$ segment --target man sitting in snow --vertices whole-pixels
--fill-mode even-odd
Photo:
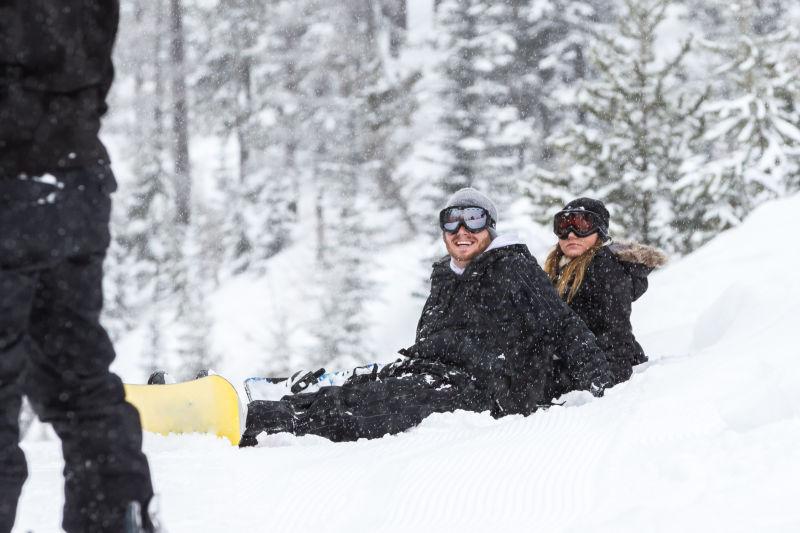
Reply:
[[[431,291],[419,321],[415,344],[399,352],[406,357],[371,374],[351,377],[343,386],[324,387],[315,392],[284,396],[280,401],[254,401],[249,404],[246,428],[240,446],[253,446],[259,433],[290,432],[297,435],[316,434],[334,441],[349,441],[401,432],[416,425],[432,413],[458,410],[489,411],[495,417],[511,414],[529,414],[550,401],[554,357],[562,359],[575,385],[599,395],[609,379],[605,355],[597,346],[593,335],[559,298],[550,282],[525,245],[508,236],[496,235],[497,210],[491,200],[472,187],[456,191],[440,214],[440,224],[449,256],[434,265],[431,281]]]

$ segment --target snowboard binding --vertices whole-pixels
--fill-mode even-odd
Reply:
[[[291,385],[290,389],[293,394],[297,394],[304,391],[310,386],[317,383],[320,377],[326,373],[326,371],[323,367],[314,371],[307,371],[301,370],[292,375],[289,379]]]

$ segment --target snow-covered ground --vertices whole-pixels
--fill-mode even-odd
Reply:
[[[494,420],[486,414],[462,412],[430,416],[421,426],[401,435],[337,445],[316,437],[271,436],[262,447],[240,450],[219,439],[197,435],[164,437],[146,434],[145,444],[162,504],[162,518],[171,533],[235,531],[328,532],[491,531],[592,532],[800,532],[800,507],[796,504],[800,467],[800,344],[797,340],[800,311],[799,250],[792,232],[800,205],[799,196],[761,206],[740,228],[727,232],[697,252],[653,275],[649,292],[635,306],[635,330],[651,359],[626,383],[609,390],[602,400],[573,392],[566,405],[528,416]],[[58,532],[62,501],[61,461],[58,443],[32,435],[23,443],[32,469],[20,506],[16,531]]]

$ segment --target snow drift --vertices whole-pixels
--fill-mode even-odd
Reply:
[[[800,530],[800,509],[796,504],[800,462],[800,344],[796,339],[800,310],[799,251],[791,225],[800,211],[800,196],[762,205],[738,228],[725,233],[695,253],[651,276],[651,289],[634,307],[634,330],[652,361],[637,368],[632,380],[609,390],[602,400],[578,392],[567,396],[565,405],[528,416],[494,420],[486,414],[464,413],[434,415],[409,432],[372,441],[336,444],[314,437],[270,436],[260,448],[237,450],[218,439],[200,436],[146,436],[145,442],[162,506],[162,517],[171,532],[263,531],[400,532],[416,531],[671,532],[784,532]],[[32,470],[20,506],[17,531],[58,532],[62,494],[60,450],[56,442],[31,436],[24,444]]]

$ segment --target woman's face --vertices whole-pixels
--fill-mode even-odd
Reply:
[[[574,232],[570,232],[566,239],[559,239],[559,246],[564,255],[572,259],[578,257],[596,244],[599,237],[597,232],[585,237],[577,237]]]

